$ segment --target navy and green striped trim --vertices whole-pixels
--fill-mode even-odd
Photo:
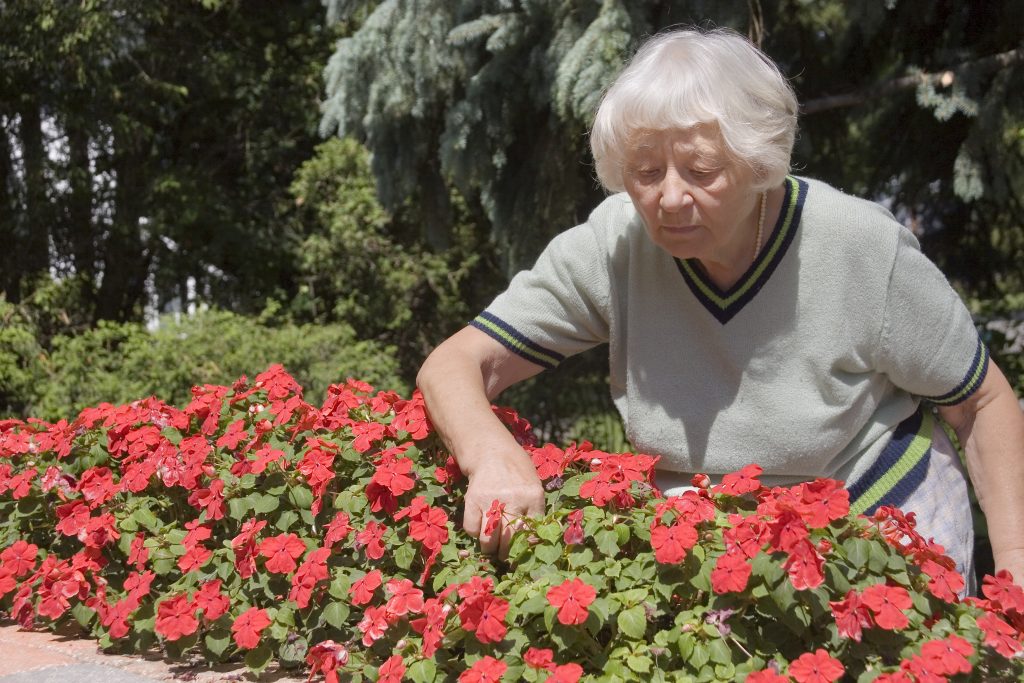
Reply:
[[[781,210],[770,240],[758,255],[748,270],[732,288],[724,293],[706,277],[696,259],[674,259],[684,280],[696,297],[720,323],[725,324],[741,310],[757,293],[768,280],[786,253],[797,231],[808,187],[805,181],[789,176],[785,180],[786,192]]]
[[[852,513],[870,515],[882,505],[900,507],[923,481],[927,473],[931,450],[931,442],[934,419],[930,411],[919,409],[896,427],[889,441],[876,461],[855,483],[847,487],[850,497]]]
[[[504,321],[485,310],[473,320],[469,324],[487,334],[510,350],[527,360],[548,369],[553,368],[564,360],[566,356],[545,348],[537,344]]]
[[[925,399],[937,405],[947,406],[961,403],[975,393],[984,381],[987,372],[989,356],[987,348],[979,337],[977,349],[969,370],[959,384],[951,391],[937,397],[925,397]]]

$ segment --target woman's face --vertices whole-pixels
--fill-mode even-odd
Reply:
[[[644,134],[627,157],[623,169],[624,186],[641,216],[652,241],[673,256],[681,259],[696,258],[707,266],[732,269],[748,267],[752,256],[758,217],[758,194],[751,190],[752,174],[747,168],[730,160],[723,150],[717,130],[709,126],[700,126],[692,129],[659,131]]]

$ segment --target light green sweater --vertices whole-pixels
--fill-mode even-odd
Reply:
[[[882,207],[844,194],[821,182],[790,177],[786,179],[787,197],[772,237],[746,275],[728,292],[719,291],[693,262],[677,260],[651,242],[627,194],[608,197],[584,223],[555,237],[532,269],[518,273],[507,288],[472,324],[525,358],[546,367],[597,344],[609,343],[612,396],[636,450],[661,456],[658,481],[663,488],[688,482],[691,473],[723,474],[755,461],[765,469],[765,483],[781,485],[824,475],[854,482],[878,460],[897,425],[915,416],[922,397],[948,404],[963,400],[981,384],[988,358],[967,310],[937,268],[920,252],[917,240]]]

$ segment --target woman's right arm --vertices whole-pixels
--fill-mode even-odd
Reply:
[[[484,552],[506,555],[514,524],[512,517],[544,515],[545,509],[544,490],[530,458],[491,410],[491,400],[508,387],[540,372],[543,368],[515,354],[484,333],[472,327],[466,327],[439,345],[428,357],[418,373],[417,384],[424,396],[430,419],[469,480],[465,499],[464,530],[472,536],[478,537]],[[492,534],[484,534],[486,513],[495,499],[505,504],[505,519]]]

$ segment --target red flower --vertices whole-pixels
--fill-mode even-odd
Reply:
[[[265,539],[260,545],[260,554],[268,559],[265,566],[268,571],[274,573],[289,574],[297,568],[296,560],[307,550],[305,543],[295,534],[287,533]]]
[[[318,582],[328,577],[326,561],[331,552],[329,548],[319,548],[311,553],[299,567],[292,579],[292,587],[289,593],[289,599],[295,601],[300,608],[308,607],[312,592]]]
[[[898,586],[890,586],[883,584],[877,584],[864,589],[861,594],[862,601],[873,613],[876,624],[883,629],[898,630],[906,627],[909,623],[909,619],[903,611],[912,605],[912,600],[906,589]]]
[[[504,599],[491,595],[477,595],[459,606],[459,615],[462,626],[465,630],[474,631],[478,640],[483,643],[499,642],[505,638],[507,627],[504,620],[510,604]]]
[[[823,649],[818,649],[813,653],[805,653],[789,664],[789,675],[798,683],[831,683],[841,677],[845,670],[841,662],[833,658]]]
[[[184,555],[178,559],[177,565],[183,573],[188,573],[202,567],[213,555],[212,551],[201,545],[186,547],[186,551]]]
[[[484,532],[487,535],[491,535],[498,526],[501,521],[505,505],[495,498],[486,514],[486,522]]]
[[[424,604],[423,592],[414,586],[413,581],[406,579],[393,579],[388,582],[385,588],[386,592],[391,596],[386,605],[388,611],[397,616],[401,616],[411,613],[417,613],[422,611]]]
[[[950,676],[960,673],[969,673],[973,668],[967,658],[974,654],[974,648],[968,641],[956,635],[951,635],[943,639],[925,643],[921,649],[921,657],[927,661],[932,672],[942,676]]]
[[[324,538],[324,547],[331,548],[334,544],[343,540],[353,531],[353,527],[349,524],[349,516],[343,512],[338,512],[326,527],[327,532]]]
[[[729,515],[729,521],[732,527],[723,530],[723,538],[727,550],[736,550],[743,553],[748,559],[753,559],[764,545],[767,532],[767,528],[763,521],[758,519],[756,515],[749,515],[745,517],[737,514]]]
[[[371,482],[385,488],[396,498],[409,491],[415,487],[415,481],[409,474],[414,464],[411,459],[403,457],[402,458],[382,459],[371,478]]]
[[[771,669],[764,669],[764,670],[752,672],[744,679],[744,683],[790,683],[790,679],[782,675]]]
[[[763,472],[763,468],[757,464],[750,464],[734,473],[725,474],[722,479],[722,483],[711,488],[712,493],[738,496],[761,489],[761,482],[756,478]]]
[[[382,575],[380,571],[375,569],[353,583],[349,589],[352,604],[357,606],[367,604],[372,601],[374,592],[382,585]]]
[[[498,683],[508,666],[503,662],[488,656],[486,656],[476,662],[459,676],[459,683]]]
[[[306,661],[310,666],[309,681],[318,673],[324,673],[325,683],[338,683],[337,668],[347,664],[349,657],[348,651],[344,645],[337,643],[332,640],[327,640],[314,645],[307,653]]]
[[[23,540],[19,539],[1,553],[0,554],[4,569],[16,577],[19,577],[31,571],[35,565],[35,561],[37,556],[38,547]]]
[[[230,607],[230,599],[220,591],[221,579],[204,582],[193,598],[194,606],[203,612],[203,617],[208,621],[214,621],[227,612]]]
[[[406,670],[405,666],[401,655],[395,654],[390,657],[379,667],[377,683],[400,683]]]
[[[563,542],[567,545],[573,545],[582,543],[584,539],[584,531],[582,525],[582,521],[584,513],[582,509],[578,509],[571,512],[567,515],[567,525],[563,535]]]
[[[444,510],[438,507],[430,507],[425,514],[409,521],[409,533],[410,537],[421,542],[423,546],[429,550],[439,550],[448,540],[449,536],[447,526],[448,518]]]
[[[1014,583],[1012,574],[1006,570],[1001,570],[994,576],[986,575],[983,580],[982,592],[989,599],[999,604],[1002,609],[1007,611],[1012,610],[1024,614],[1024,589]]]
[[[128,558],[128,563],[134,565],[138,571],[143,571],[149,556],[149,552],[144,544],[146,535],[142,532],[138,532],[132,542],[130,548]]]
[[[800,485],[801,502],[797,509],[807,525],[812,528],[824,528],[832,521],[845,517],[850,511],[849,493],[842,483],[831,479],[820,479]]]
[[[718,557],[715,567],[711,573],[712,588],[715,593],[720,594],[731,592],[741,592],[746,588],[752,567],[742,552],[735,551],[725,553]]]
[[[539,669],[551,670],[555,668],[553,660],[553,652],[549,649],[542,649],[529,647],[523,658],[525,663],[532,668]]]
[[[369,521],[363,531],[358,532],[355,539],[357,546],[362,545],[366,545],[366,556],[370,559],[379,560],[384,554],[385,550],[382,539],[388,527],[373,521]]]
[[[575,577],[549,589],[546,596],[550,604],[558,608],[558,621],[565,625],[574,625],[583,623],[587,619],[589,612],[587,608],[596,598],[596,589]]]
[[[957,602],[959,593],[965,586],[965,580],[956,570],[948,568],[931,559],[926,559],[921,565],[922,572],[931,578],[928,583],[929,590],[937,597],[947,602]],[[990,578],[986,576],[986,581]]]
[[[242,649],[253,649],[258,646],[261,632],[270,625],[271,621],[264,610],[256,607],[251,608],[239,615],[232,625],[231,629],[235,643]]]
[[[434,655],[442,642],[444,635],[444,628],[447,618],[451,611],[452,607],[441,599],[432,598],[425,601],[423,611],[424,617],[410,621],[410,626],[423,637],[423,656],[428,658]]]
[[[1013,656],[1022,649],[1016,630],[999,617],[992,614],[987,614],[977,619],[977,623],[984,633],[984,640],[986,644],[992,647],[999,653],[1008,658]]]
[[[541,447],[529,449],[531,459],[537,471],[538,477],[543,481],[562,474],[565,466],[565,453],[554,444],[548,443]]]
[[[190,494],[188,499],[188,503],[193,506],[206,512],[206,521],[215,521],[223,518],[225,509],[223,492],[224,488],[224,482],[220,479],[214,479],[210,484],[208,488],[199,489]]]
[[[578,683],[579,680],[583,673],[583,669],[579,664],[573,663],[556,666],[552,672],[546,680],[546,683]]]
[[[231,543],[235,556],[235,564],[241,578],[248,578],[254,573],[256,568],[255,559],[257,548],[254,537],[268,524],[265,520],[248,519],[243,525],[238,535],[233,538]]]
[[[849,638],[857,642],[861,641],[863,628],[870,628],[872,624],[870,612],[855,589],[850,589],[842,601],[833,602],[829,603],[832,608],[839,635],[845,638]]]
[[[184,594],[165,600],[158,604],[155,625],[155,631],[163,636],[169,641],[174,641],[184,636],[192,635],[198,629],[198,622],[194,615],[195,607]]]
[[[824,561],[813,544],[805,538],[793,544],[789,550],[790,554],[783,566],[790,578],[792,584],[797,590],[812,589],[821,585],[824,581],[823,567]]]
[[[657,525],[651,528],[651,544],[655,552],[656,561],[663,564],[678,564],[685,558],[687,551],[697,543],[698,535],[694,526],[682,520],[678,520],[670,526]]]
[[[56,507],[55,511],[59,521],[55,528],[66,536],[76,536],[86,525],[90,516],[90,512],[88,506],[80,500],[76,500]]]
[[[363,635],[362,642],[364,646],[369,647],[377,640],[383,637],[390,623],[388,613],[384,607],[368,607],[364,612],[363,619],[358,623],[357,627]]]

